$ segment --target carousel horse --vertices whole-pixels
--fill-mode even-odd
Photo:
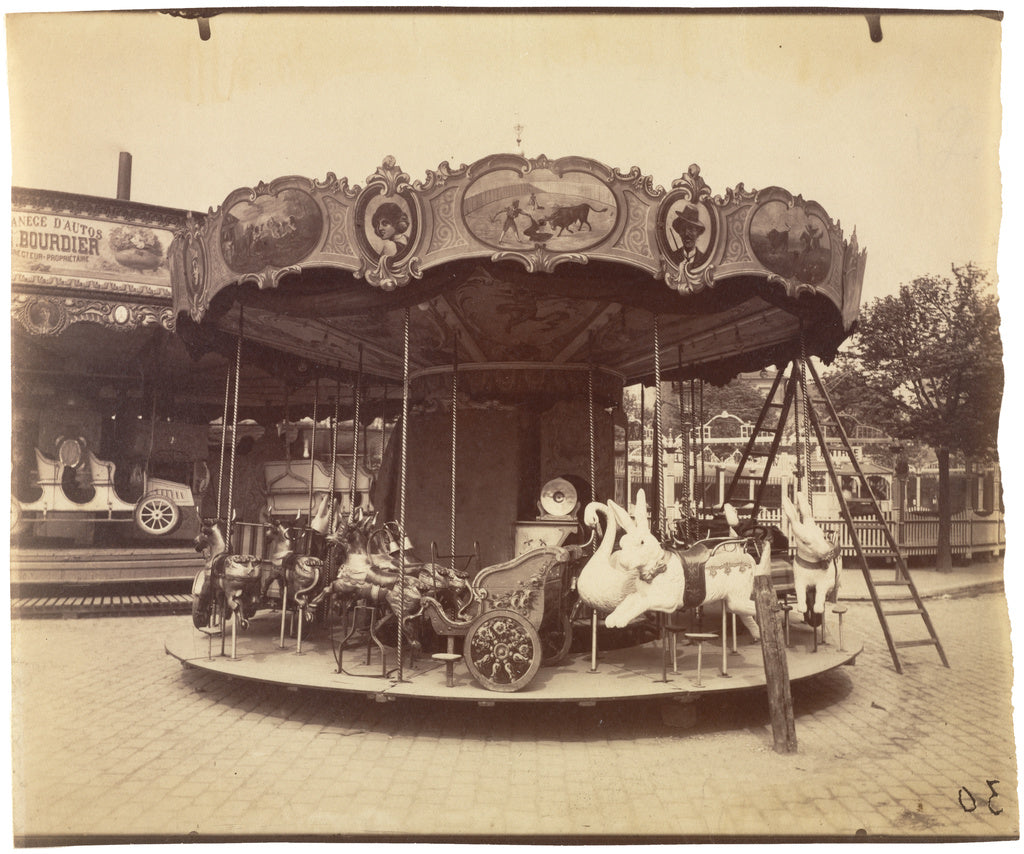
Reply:
[[[380,554],[371,555],[370,538],[376,526],[376,514],[368,514],[357,508],[350,519],[343,521],[334,532],[325,536],[330,563],[337,568],[333,578],[309,604],[316,607],[327,595],[337,597],[342,601],[363,600],[373,604],[387,603],[396,614],[400,611],[401,591],[395,589],[400,577],[396,562]],[[412,575],[407,575],[405,589],[409,601],[420,599]]]
[[[826,598],[834,591],[838,590],[841,562],[841,547],[831,540],[815,521],[807,497],[802,493],[797,493],[797,505],[793,504],[785,494],[782,498],[782,509],[791,526],[792,535],[796,542],[796,551],[792,566],[796,598],[796,610],[804,616],[805,622],[815,627],[821,624]]]
[[[204,520],[194,543],[196,552],[208,552],[205,580],[200,598],[209,597],[214,587],[220,588],[223,592],[227,610],[237,619],[244,630],[248,625],[248,618],[254,614],[258,606],[260,595],[261,559],[253,555],[230,554],[221,521]]]
[[[441,565],[418,563],[410,549],[406,551],[407,565],[403,574],[393,548],[401,539],[396,540],[393,535],[398,526],[377,526],[375,514],[358,510],[326,538],[330,563],[337,566],[336,575],[309,603],[315,607],[327,596],[336,597],[344,608],[356,603],[387,606],[388,611],[375,625],[374,631],[392,618],[398,619],[404,614],[403,625],[409,626],[411,621],[422,613],[426,599],[443,596],[446,591],[455,591],[457,607],[464,608],[473,598],[467,581]],[[409,636],[410,644],[415,647],[419,643],[413,622]],[[463,601],[462,593],[470,600]]]
[[[399,572],[401,562],[405,573],[415,579],[415,585],[420,595],[429,595],[451,615],[460,615],[474,600],[467,574],[460,572],[451,565],[433,562],[425,562],[417,556],[408,537],[403,537],[398,523],[388,522],[374,529],[369,538],[371,561],[377,566],[382,566],[394,573]]]
[[[323,574],[324,564],[320,558],[296,553],[297,532],[279,521],[270,521],[267,534],[269,542],[269,554],[266,560],[271,565],[271,572],[264,582],[262,594],[265,598],[269,587],[275,580],[281,585],[283,611],[291,604],[303,612],[307,620],[311,620],[313,615],[309,605],[309,594],[315,589]]]
[[[701,541],[686,549],[665,548],[650,530],[644,491],[639,490],[634,519],[612,502],[608,502],[619,525],[624,530],[619,549],[610,556],[609,563],[617,564],[626,574],[636,573],[634,588],[614,608],[604,621],[609,628],[622,628],[640,615],[650,611],[670,614],[680,609],[701,606],[714,602],[722,602],[739,617],[756,641],[760,639],[760,631],[755,620],[756,608],[752,597],[754,575],[770,573],[771,551],[766,543],[761,545],[760,558],[756,561],[749,551],[751,541],[729,540],[708,544]]]

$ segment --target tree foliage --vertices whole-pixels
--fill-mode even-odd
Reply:
[[[984,271],[970,264],[952,268],[952,277],[924,276],[902,286],[897,294],[876,299],[862,308],[859,328],[840,367],[830,382],[834,399],[839,399],[864,419],[900,438],[917,440],[938,450],[958,451],[975,458],[995,456],[1003,382],[1003,368],[997,299]]]

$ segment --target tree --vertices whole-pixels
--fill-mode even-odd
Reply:
[[[997,298],[985,271],[969,264],[952,267],[952,277],[924,276],[900,287],[898,294],[877,298],[862,308],[858,330],[843,357],[853,371],[841,371],[839,383],[832,383],[839,397],[895,437],[923,442],[935,451],[939,470],[939,529],[937,569],[951,570],[950,453],[959,451],[971,459],[994,459],[997,452],[997,432],[1003,385],[1003,369]]]

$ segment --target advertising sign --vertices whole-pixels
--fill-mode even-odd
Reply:
[[[96,278],[152,284],[171,284],[166,252],[175,234],[169,229],[116,221],[43,212],[13,210],[12,215],[12,270],[58,277]]]

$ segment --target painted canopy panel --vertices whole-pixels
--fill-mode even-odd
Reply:
[[[169,249],[174,307],[180,326],[206,326],[235,332],[243,321],[245,338],[319,362],[351,370],[360,358],[367,369],[384,377],[401,376],[403,307],[419,306],[412,314],[413,358],[419,368],[462,362],[600,363],[632,379],[650,374],[652,315],[658,315],[662,350],[674,349],[678,367],[742,359],[744,365],[768,358],[767,352],[807,330],[813,351],[829,357],[856,321],[866,256],[820,205],[777,187],[747,192],[742,184],[715,197],[694,164],[665,191],[635,167],[626,173],[585,158],[529,159],[506,153],[454,169],[445,163],[413,183],[389,156],[361,187],[329,174],[323,181],[291,176],[233,192],[205,218],[191,218]]]

